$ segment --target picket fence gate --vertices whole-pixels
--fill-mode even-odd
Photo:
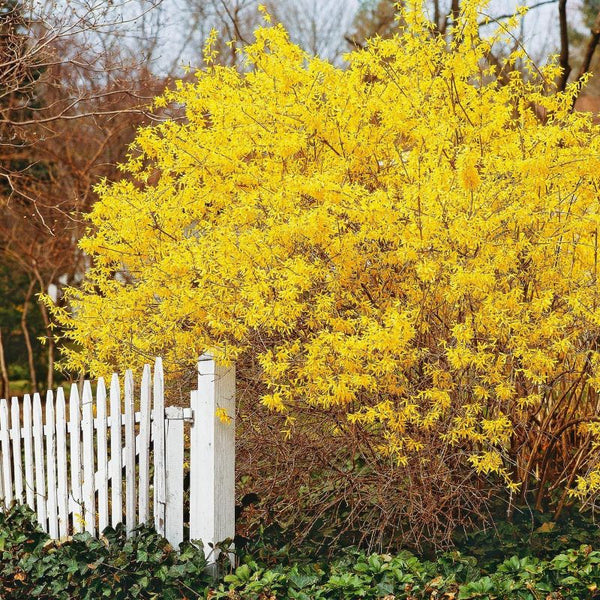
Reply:
[[[218,366],[208,355],[198,361],[198,389],[191,392],[190,407],[165,406],[162,360],[156,359],[153,374],[149,365],[144,367],[140,386],[136,394],[132,370],[126,371],[122,387],[117,375],[113,374],[108,395],[103,378],[97,381],[95,399],[90,381],[84,381],[81,394],[76,383],[71,386],[68,403],[63,388],[46,393],[44,406],[38,393],[22,398],[0,399],[0,510],[6,510],[15,502],[25,502],[36,512],[39,523],[52,538],[59,539],[84,530],[95,536],[107,527],[123,523],[128,533],[141,524],[152,524],[176,549],[183,540],[202,540],[209,562],[216,559],[218,551],[212,552],[209,545],[234,537],[235,385],[235,368]],[[184,476],[189,475],[189,486],[184,490]]]

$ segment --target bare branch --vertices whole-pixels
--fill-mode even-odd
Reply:
[[[480,22],[479,25],[481,27],[497,22],[497,21],[509,19],[515,16],[514,10],[513,12],[501,14],[496,16],[492,19]],[[528,13],[538,8],[548,5],[557,3],[560,0],[543,0],[532,5],[527,7]]]
[[[577,78],[578,82],[588,71],[589,73],[592,59],[596,49],[600,41],[600,10],[596,17],[593,25],[590,31],[590,38],[587,45],[581,67],[578,73]]]
[[[557,84],[559,90],[564,91],[571,71],[571,67],[569,63],[569,42],[567,16],[567,0],[559,0],[559,14],[560,36],[560,48],[559,63],[562,69],[562,73]]]

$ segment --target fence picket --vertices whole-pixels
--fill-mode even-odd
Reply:
[[[154,390],[153,399],[154,404],[153,417],[153,441],[154,463],[155,467],[154,472],[154,523],[156,531],[161,535],[165,534],[166,487],[165,466],[165,430],[164,407],[164,376],[161,358],[157,358],[155,362],[154,377]]]
[[[93,396],[90,382],[86,380],[84,383],[82,401],[82,424],[83,446],[83,488],[84,516],[85,528],[91,535],[95,535],[96,528],[95,523],[95,468],[94,453]]]
[[[81,532],[83,528],[83,508],[81,478],[81,405],[79,391],[76,384],[72,384],[70,391],[69,409],[70,421],[70,455],[71,493],[73,501],[73,529],[75,533]]]
[[[1,510],[4,506],[4,487],[3,476],[1,471],[2,467],[1,467],[3,460],[2,455],[3,457],[2,446],[0,441],[0,508]]]
[[[19,503],[23,503],[23,471],[21,445],[21,424],[19,404],[17,397],[13,397],[11,401],[11,431],[14,481],[15,491],[15,500]]]
[[[190,515],[190,536],[191,540],[200,539],[204,542],[205,551],[209,553],[209,543],[215,543],[234,536],[235,506],[234,502],[235,484],[235,439],[234,435],[235,427],[235,371],[233,367],[217,366],[212,358],[206,355],[201,358],[198,364],[198,391],[192,393],[192,408],[194,416],[190,437],[190,504],[194,509]],[[216,416],[217,409],[223,409],[229,418],[229,422],[225,423]],[[215,561],[217,556],[213,555],[209,559]]]
[[[33,510],[36,511],[35,496],[35,484],[33,462],[33,450],[32,413],[31,398],[29,394],[25,394],[23,402],[23,432],[25,471],[25,491],[28,506]]]
[[[103,378],[98,379],[96,399],[97,405],[97,457],[98,479],[97,483],[98,491],[98,509],[99,531],[101,534],[109,524],[108,511],[108,466],[107,443],[107,417],[106,390]]]
[[[125,407],[125,444],[126,504],[126,527],[128,534],[136,527],[136,487],[135,474],[136,468],[135,427],[134,386],[133,378],[133,374],[131,370],[127,370],[125,376],[125,387],[124,391]]]
[[[56,465],[55,419],[53,391],[47,390],[45,407],[46,417],[46,424],[45,431],[46,437],[47,491],[47,504],[48,530],[49,536],[55,539],[58,537],[58,519]]]
[[[43,529],[48,532],[46,501],[46,487],[44,451],[43,439],[44,435],[41,402],[39,394],[35,392],[33,400],[33,423],[34,457],[35,482],[36,504],[38,521]]]
[[[120,389],[118,377],[115,373],[111,378],[110,395],[110,407],[111,411],[110,418],[110,429],[111,461],[110,467],[111,489],[111,525],[114,527],[122,521],[122,461],[121,410]]]
[[[68,481],[67,458],[66,411],[64,391],[62,387],[57,389],[56,401],[56,446],[57,474],[57,490],[58,522],[60,538],[64,538],[68,535],[69,529]]]
[[[4,502],[5,508],[9,508],[13,501],[12,470],[11,465],[11,461],[9,423],[9,419],[8,404],[6,399],[0,399],[0,442],[2,454],[2,472],[4,496]]]
[[[0,509],[4,509],[4,486],[2,470],[3,454],[1,441],[0,444]]]
[[[140,422],[139,445],[139,523],[148,523],[149,517],[149,488],[150,484],[149,475],[149,460],[150,438],[151,414],[150,365],[145,365],[143,370],[140,399]]]
[[[169,407],[165,408],[166,416],[166,435],[165,439],[166,457],[165,465],[166,485],[165,536],[173,548],[178,549],[179,545],[183,540],[183,466],[184,460],[183,445],[184,423],[181,409],[177,407]]]

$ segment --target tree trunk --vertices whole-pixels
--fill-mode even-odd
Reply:
[[[590,69],[591,62],[595,51],[600,41],[600,11],[599,11],[590,32],[590,38],[587,45],[582,64],[577,77],[577,80],[581,79]]]
[[[23,309],[21,321],[21,326],[26,345],[32,392],[38,392],[33,350],[27,324],[27,316],[32,292],[36,281],[32,279],[28,288],[23,305]]]
[[[559,91],[564,91],[570,74],[571,68],[569,62],[569,43],[567,17],[567,0],[560,0],[559,5],[560,42],[560,48],[559,63],[562,69],[562,73],[558,82],[558,87]]]
[[[40,309],[46,330],[46,334],[48,353],[47,389],[49,390],[53,388],[54,378],[54,368],[55,342],[51,326],[49,315],[46,307],[43,303],[39,303]]]
[[[55,341],[47,308],[42,301],[38,303],[46,331],[46,336],[48,348],[47,382],[47,389],[49,390],[53,388],[54,378],[54,369]],[[46,293],[48,291],[48,287],[44,282],[37,268],[34,273],[42,294]]]
[[[0,328],[0,372],[2,379],[2,389],[0,395],[0,397],[8,399],[10,394],[8,373],[7,368],[5,357],[3,340],[2,335],[2,331]]]
[[[451,11],[451,17],[453,26],[456,27],[460,13],[460,7],[459,0],[452,0],[450,13]]]

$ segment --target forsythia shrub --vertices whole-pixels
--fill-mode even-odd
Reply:
[[[371,40],[366,48],[348,53],[346,69],[308,55],[290,41],[283,26],[266,24],[244,50],[245,72],[215,65],[211,38],[205,50],[206,68],[196,73],[194,82],[179,82],[155,101],[155,107],[185,114],[139,130],[121,181],[100,183],[89,232],[80,245],[94,260],[81,288],[69,290],[70,313],[54,309],[72,344],[66,366],[102,374],[108,365],[125,366],[159,353],[170,366],[190,364],[205,350],[225,362],[253,358],[265,388],[259,402],[284,416],[289,432],[302,424],[296,419],[306,406],[343,415],[328,427],[331,438],[361,435],[367,449],[398,471],[417,465],[427,472],[432,459],[427,447],[435,442],[445,448],[443,458],[523,493],[531,481],[576,488],[583,498],[600,487],[596,462],[596,392],[600,387],[600,296],[597,283],[600,192],[600,137],[589,116],[570,111],[578,85],[557,94],[552,85],[560,70],[554,61],[537,70],[519,49],[507,58],[502,81],[485,57],[510,34],[502,25],[486,40],[479,32],[481,2],[467,0],[449,38],[441,38],[418,3],[408,2],[394,38]],[[552,466],[565,445],[550,442],[545,433],[551,429],[575,445],[559,468]]]

